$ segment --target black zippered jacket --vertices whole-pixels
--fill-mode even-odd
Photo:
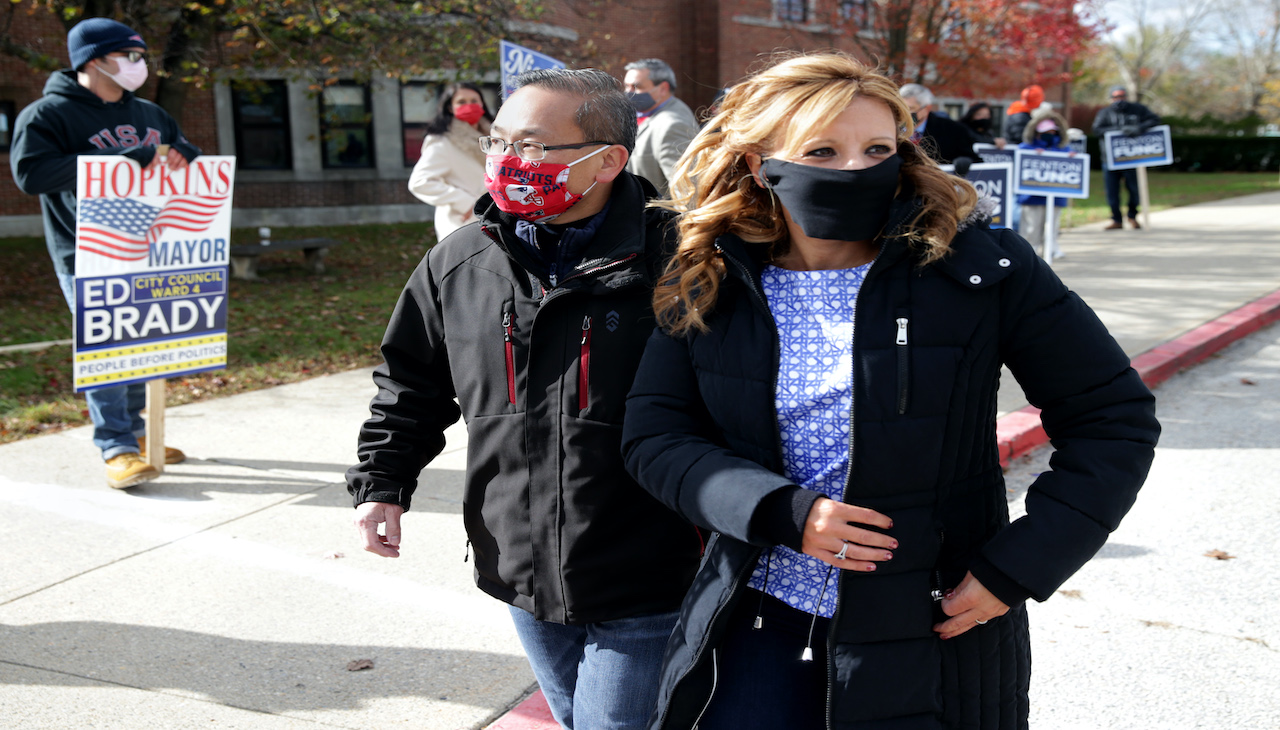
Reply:
[[[382,346],[385,363],[374,370],[378,390],[359,438],[359,464],[348,471],[348,484],[357,505],[370,500],[408,506],[421,469],[444,448],[443,431],[463,415],[469,437],[463,517],[474,554],[476,585],[493,596],[532,613],[536,619],[565,624],[592,623],[677,609],[696,568],[702,541],[696,529],[640,488],[624,470],[619,448],[625,399],[644,347],[655,326],[650,297],[671,229],[670,214],[644,205],[657,192],[643,179],[624,172],[615,181],[608,213],[579,264],[554,287],[529,272],[537,269],[514,234],[514,219],[500,212],[487,194],[475,206],[479,224],[464,226],[430,250],[411,276],[392,315]]]
[[[1027,727],[1030,659],[1024,598],[1046,599],[1098,550],[1132,504],[1149,469],[1158,432],[1152,395],[1097,317],[1016,234],[978,226],[962,229],[942,261],[920,267],[901,239],[888,238],[856,297],[850,467],[844,501],[880,511],[892,518],[899,549],[873,573],[838,571],[837,602],[828,637],[829,728],[866,730],[939,729],[1001,730]],[[708,701],[715,680],[715,647],[769,536],[761,534],[757,512],[771,494],[797,488],[784,474],[775,407],[777,332],[760,284],[758,248],[727,235],[718,240],[728,271],[705,332],[676,337],[656,332],[647,349],[628,402],[623,445],[629,470],[646,489],[696,524],[715,531],[668,647],[653,728],[689,729]],[[1008,366],[1041,416],[1057,453],[1026,495],[1027,515],[1010,524],[996,442],[996,392],[1002,363]],[[968,570],[1012,610],[947,642],[939,639],[931,627],[945,618],[930,592],[956,586]],[[897,201],[887,231],[913,217],[918,208],[909,201]]]
[[[126,91],[119,102],[109,103],[78,83],[75,71],[63,70],[53,74],[46,83],[42,98],[23,108],[15,121],[10,163],[16,186],[26,194],[40,195],[46,241],[58,273],[75,274],[75,254],[77,157],[81,155],[124,155],[145,167],[154,158],[157,144],[168,144],[190,162],[199,156],[201,150],[184,137],[176,121],[160,106]]]

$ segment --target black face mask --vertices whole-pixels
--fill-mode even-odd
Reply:
[[[891,204],[898,186],[901,158],[895,154],[877,165],[859,170],[838,170],[787,162],[771,158],[763,161],[761,173],[774,193],[793,219],[809,237],[821,239],[851,241],[873,240],[880,232],[888,218]]]
[[[656,102],[652,95],[647,92],[637,92],[627,95],[632,104],[634,109],[638,112],[642,112],[646,111],[654,106]]]
[[[1056,147],[1059,145],[1061,138],[1057,132],[1047,132],[1038,134],[1037,136],[1040,141],[1048,147]]]

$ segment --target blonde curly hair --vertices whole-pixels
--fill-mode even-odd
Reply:
[[[915,123],[894,82],[847,54],[832,52],[785,56],[732,88],[678,162],[669,199],[655,204],[678,212],[679,245],[654,292],[654,307],[659,324],[675,335],[708,329],[704,319],[714,308],[725,266],[714,245],[717,237],[730,232],[748,243],[763,245],[767,260],[775,260],[787,252],[791,243],[785,219],[772,194],[759,185],[746,163],[748,153],[763,156],[797,152],[813,130],[822,130],[858,96],[881,100],[888,106],[897,125],[897,152],[902,162],[900,174],[923,202],[922,209],[901,234],[920,254],[921,264],[933,263],[946,255],[959,223],[971,212],[978,197],[970,184],[943,171],[909,139]]]

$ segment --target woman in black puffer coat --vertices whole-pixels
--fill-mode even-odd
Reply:
[[[622,443],[628,468],[641,485],[690,521],[715,531],[668,648],[653,728],[856,728],[863,730],[1027,727],[1030,662],[1024,599],[1045,600],[1098,550],[1132,504],[1148,470],[1159,431],[1152,396],[1098,319],[1014,233],[986,228],[968,183],[944,174],[908,140],[910,115],[892,83],[845,55],[823,54],[786,60],[734,87],[682,160],[683,174],[673,190],[682,242],[654,299],[661,330],[649,342],[628,402]],[[1027,515],[1010,524],[995,438],[996,393],[1001,365],[1008,365],[1041,416],[1057,453],[1027,493]]]

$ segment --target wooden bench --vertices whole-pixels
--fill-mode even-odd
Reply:
[[[304,252],[306,269],[318,275],[324,272],[324,261],[328,248],[339,245],[340,241],[329,238],[307,238],[288,240],[268,240],[264,243],[232,246],[230,252],[231,276],[236,279],[255,280],[259,278],[257,274],[257,262],[260,255],[271,252],[291,250],[300,250]]]

